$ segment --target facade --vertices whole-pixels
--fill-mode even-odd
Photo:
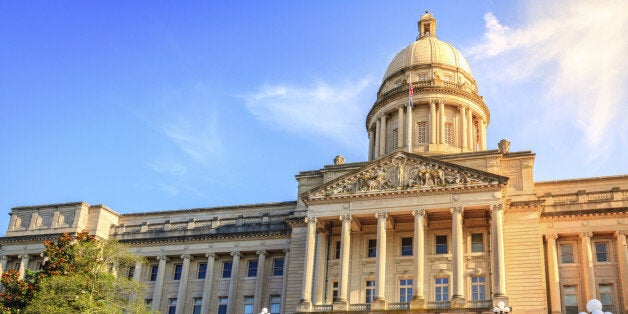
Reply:
[[[0,270],[37,268],[44,262],[42,240],[56,238],[60,233],[86,230],[102,239],[118,239],[148,261],[131,269],[119,269],[120,274],[148,284],[144,299],[153,310],[171,313],[259,313],[264,306],[272,313],[344,312],[373,313],[395,312],[492,313],[492,307],[502,300],[517,313],[579,313],[590,298],[600,299],[608,312],[628,314],[628,175],[542,182],[533,182],[534,152],[509,152],[509,142],[503,139],[496,150],[487,150],[486,129],[491,117],[465,58],[451,45],[437,38],[435,18],[427,12],[419,21],[419,37],[395,57],[385,73],[377,99],[365,121],[369,140],[368,162],[345,163],[339,155],[331,165],[295,175],[298,182],[297,201],[126,214],[120,214],[105,206],[77,202],[12,208],[9,228],[0,241]]]

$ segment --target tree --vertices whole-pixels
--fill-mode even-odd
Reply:
[[[118,270],[125,270],[141,261],[139,257],[130,253],[125,246],[113,240],[99,241],[85,231],[73,236],[64,233],[55,241],[46,241],[44,253],[48,260],[43,266],[41,271],[25,278],[25,280],[19,280],[15,272],[7,272],[7,283],[3,282],[7,293],[9,286],[12,292],[0,298],[0,301],[8,313],[142,313],[146,311],[141,298],[133,298],[143,292],[143,285],[124,276],[117,276]],[[11,301],[16,298],[20,301]]]

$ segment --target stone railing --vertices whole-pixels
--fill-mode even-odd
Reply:
[[[390,310],[406,310],[410,309],[410,303],[404,302],[399,302],[397,303],[389,303],[387,304],[387,308]]]
[[[333,305],[329,304],[326,304],[322,305],[313,305],[313,311],[316,312],[331,312],[333,309]]]
[[[350,304],[349,309],[351,311],[366,311],[370,310],[371,305],[368,303],[364,303],[366,304]]]
[[[426,302],[426,304],[427,308],[434,309],[449,309],[450,307],[450,301],[436,301],[432,302]]]
[[[492,306],[492,300],[471,300],[467,302],[467,307],[470,308],[491,308]]]
[[[618,188],[614,188],[609,191],[605,191],[587,192],[583,190],[575,193],[567,194],[562,194],[556,195],[548,194],[540,197],[543,199],[547,199],[548,205],[561,205],[582,203],[591,202],[600,202],[611,201],[624,200],[628,199],[628,191],[622,191]]]
[[[587,199],[590,201],[611,200],[613,199],[613,197],[612,192],[596,192],[592,193],[587,193]]]
[[[557,195],[553,197],[554,203],[555,204],[578,203],[578,195],[576,194],[572,194],[570,195]]]

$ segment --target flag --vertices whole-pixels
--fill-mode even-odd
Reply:
[[[412,107],[413,107],[413,101],[412,99],[414,94],[412,80],[411,76],[410,75],[409,82],[409,106]]]

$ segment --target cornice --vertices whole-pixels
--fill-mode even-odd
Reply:
[[[628,207],[622,207],[618,208],[593,209],[585,210],[578,210],[557,212],[541,213],[541,221],[565,221],[589,219],[603,219],[613,217],[628,217]]]
[[[185,235],[179,236],[157,237],[142,238],[122,239],[116,240],[121,243],[132,244],[165,243],[200,242],[198,241],[221,239],[219,240],[228,239],[250,239],[254,238],[258,239],[261,238],[265,239],[274,238],[285,238],[291,234],[291,230],[288,228],[285,230],[268,231],[248,232],[244,233],[222,234]]]

